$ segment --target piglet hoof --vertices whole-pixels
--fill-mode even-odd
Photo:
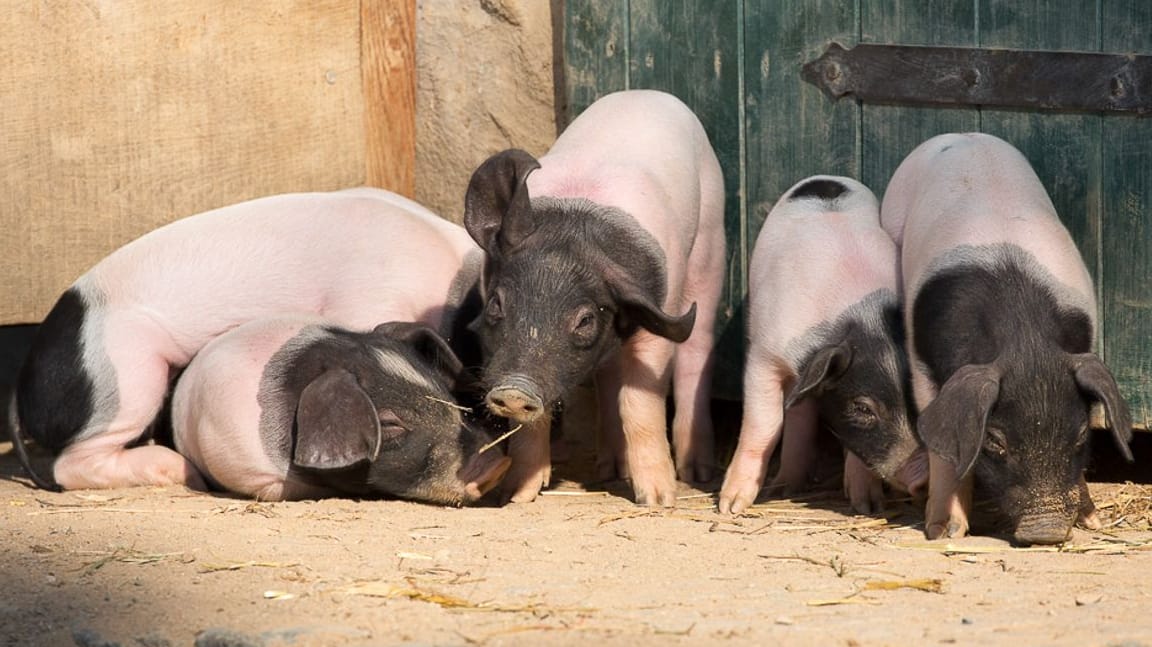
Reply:
[[[931,540],[949,538],[957,539],[964,537],[968,534],[968,525],[966,521],[952,518],[945,521],[927,522],[925,532],[927,539]]]
[[[1083,528],[1094,531],[1102,529],[1103,525],[1094,508],[1089,512],[1081,511],[1077,520],[1077,524]]]
[[[713,478],[714,470],[711,465],[701,462],[679,465],[677,465],[677,478],[682,482],[693,484],[701,484],[710,482]]]
[[[504,479],[501,489],[503,503],[528,503],[534,501],[542,489],[550,483],[551,465],[546,465],[541,468],[530,470],[520,470],[514,463]]]
[[[730,483],[726,481],[722,488],[718,503],[718,511],[722,514],[738,515],[754,504],[760,490],[758,484],[751,482]]]
[[[596,468],[597,480],[600,482],[606,482],[621,479],[627,479],[629,474],[626,462],[623,457],[611,456],[600,456],[597,460]]]
[[[633,478],[633,485],[635,496],[635,500],[638,505],[669,508],[676,506],[676,482],[670,473],[662,478]]]

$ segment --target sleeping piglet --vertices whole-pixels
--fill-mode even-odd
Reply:
[[[476,283],[482,255],[461,227],[443,220],[412,201],[383,190],[363,188],[340,192],[280,195],[250,201],[185,218],[137,238],[99,262],[62,295],[39,328],[17,383],[18,429],[59,455],[54,465],[55,482],[66,489],[179,483],[203,487],[198,471],[176,452],[158,445],[142,443],[168,392],[170,372],[185,365],[210,340],[245,322],[281,313],[312,313],[354,330],[368,330],[381,321],[416,321],[435,327],[451,325],[458,307]],[[14,443],[27,467],[21,441]]]
[[[920,413],[916,429],[930,452],[929,500],[925,514],[928,538],[966,535],[974,477],[988,487],[1011,526],[1015,540],[1023,544],[1063,542],[1078,518],[1089,525],[1098,524],[1082,473],[1089,455],[1089,407],[1102,402],[1112,434],[1122,453],[1130,460],[1131,418],[1111,373],[1091,350],[1097,309],[1090,276],[1071,238],[1027,160],[1013,146],[989,134],[942,134],[921,144],[896,168],[882,205],[882,225],[901,243],[909,353],[915,401]]]
[[[847,177],[813,176],[789,188],[769,213],[757,239],[750,265],[748,304],[749,345],[744,377],[744,415],[738,445],[721,490],[718,509],[725,513],[739,513],[752,504],[760,491],[770,459],[783,433],[782,460],[777,480],[795,491],[807,483],[817,431],[822,426],[832,430],[847,450],[844,475],[845,491],[855,509],[866,514],[883,506],[883,488],[878,476],[900,482],[905,489],[917,489],[927,477],[922,460],[920,474],[915,473],[916,462],[908,461],[919,449],[908,418],[908,370],[904,353],[896,246],[880,225],[877,199],[867,187]]]
[[[179,379],[172,400],[172,429],[175,446],[214,486],[262,500],[284,500],[333,496],[387,496],[454,505],[474,502],[495,485],[510,463],[500,450],[477,453],[488,437],[464,423],[450,393],[463,367],[443,338],[425,325],[397,322],[382,324],[367,333],[352,332],[311,316],[259,319],[240,326],[211,341],[193,359]]]
[[[539,161],[520,150],[507,150],[486,160],[473,175],[466,196],[464,226],[487,254],[482,284],[486,307],[474,324],[486,353],[483,374],[490,411],[526,426],[510,438],[511,469],[503,485],[513,501],[531,501],[549,480],[549,411],[568,389],[594,376],[598,395],[601,438],[598,461],[601,478],[630,476],[637,503],[670,506],[675,503],[676,479],[708,481],[713,467],[712,431],[709,408],[714,322],[724,278],[723,184],[719,163],[694,113],[672,95],[654,91],[626,91],[605,96],[579,115]],[[665,405],[671,380],[676,411],[673,427],[675,467],[669,454]]]

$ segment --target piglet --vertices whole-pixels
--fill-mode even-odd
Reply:
[[[477,453],[489,438],[463,421],[450,392],[462,375],[462,365],[438,333],[421,324],[392,322],[364,333],[349,331],[317,318],[296,316],[262,319],[246,323],[211,341],[196,355],[180,377],[172,398],[172,429],[175,446],[213,486],[262,500],[283,500],[337,496],[387,496],[453,505],[475,502],[498,482],[511,462],[498,449]]]
[[[414,202],[387,191],[364,188],[342,192],[279,195],[250,201],[185,218],[156,230],[118,249],[82,276],[60,298],[38,330],[17,383],[18,429],[59,455],[54,464],[55,483],[67,489],[179,483],[202,488],[203,482],[194,467],[172,449],[142,442],[168,391],[170,374],[214,338],[247,321],[281,313],[312,313],[354,330],[368,330],[381,321],[413,321],[447,329],[477,281],[482,255],[461,227],[441,219]],[[27,467],[21,441],[15,443]],[[38,478],[40,486],[54,485]]]
[[[757,239],[750,265],[748,304],[749,343],[744,380],[744,416],[737,449],[729,466],[718,501],[721,513],[740,513],[753,503],[763,484],[770,459],[783,433],[783,455],[777,480],[795,491],[805,484],[812,462],[816,434],[821,425],[834,433],[849,451],[845,463],[844,487],[854,509],[866,513],[879,509],[884,501],[880,477],[900,482],[905,489],[917,489],[927,477],[904,466],[919,448],[908,418],[908,370],[904,353],[896,246],[880,225],[877,199],[867,187],[847,177],[813,176],[789,188],[769,213]]]
[[[605,96],[580,115],[539,161],[521,150],[507,150],[488,159],[474,173],[466,194],[464,226],[487,254],[483,278],[484,311],[475,323],[487,359],[482,370],[490,411],[526,426],[510,438],[513,465],[504,485],[512,501],[530,501],[549,482],[549,410],[572,387],[595,376],[602,440],[598,458],[600,477],[630,476],[638,504],[673,506],[677,479],[708,481],[712,468],[712,431],[709,408],[714,321],[724,278],[723,184],[719,165],[699,120],[679,99],[657,91],[626,91]],[[671,380],[676,410],[673,426],[675,468],[669,454],[665,405]]]
[[[1098,524],[1082,473],[1089,455],[1089,407],[1102,402],[1112,434],[1123,455],[1130,459],[1131,417],[1111,373],[1091,350],[1097,308],[1091,279],[1079,253],[1028,161],[1010,144],[988,134],[942,134],[919,145],[898,167],[889,185],[882,208],[883,225],[902,245],[902,270],[907,302],[906,322],[915,401],[920,413],[916,431],[930,451],[930,477],[925,534],[930,538],[966,535],[974,477],[987,486],[1021,544],[1065,542],[1077,518],[1090,525]]]

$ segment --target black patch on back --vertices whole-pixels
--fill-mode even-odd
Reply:
[[[1002,255],[991,266],[969,265],[943,270],[925,282],[916,296],[913,311],[916,351],[922,361],[929,367],[933,381],[941,385],[959,368],[967,364],[988,364],[1001,355],[1021,346],[1031,349],[1049,348],[1075,354],[1090,352],[1093,335],[1089,316],[1079,309],[1062,307],[1049,287],[1024,269],[1012,255]]]
[[[87,315],[87,308],[77,288],[73,287],[64,292],[38,329],[27,358],[20,372],[17,384],[17,400],[19,417],[24,432],[39,443],[55,452],[62,450],[89,422],[93,414],[94,383],[83,364],[83,343],[81,337],[81,329]]]
[[[816,198],[824,200],[833,200],[839,197],[848,191],[847,187],[838,181],[826,179],[815,179],[806,182],[794,189],[789,196],[789,200],[797,200],[805,198]]]

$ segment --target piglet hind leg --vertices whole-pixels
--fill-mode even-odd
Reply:
[[[106,370],[115,377],[115,391],[99,401],[115,402],[115,414],[109,422],[77,435],[76,440],[62,451],[54,466],[54,478],[64,489],[95,489],[155,485],[182,485],[201,490],[207,489],[201,475],[191,463],[173,450],[157,445],[130,446],[140,439],[159,411],[168,386],[169,365],[155,350],[155,334],[151,327],[129,322],[122,326],[110,326],[106,339],[106,353],[110,363]]]
[[[929,493],[925,515],[925,534],[928,539],[951,538],[960,538],[967,535],[969,529],[968,512],[971,508],[971,502],[973,482],[970,475],[961,480],[957,480],[955,466],[934,454],[929,455]]]
[[[805,398],[785,410],[780,445],[781,450],[780,467],[772,482],[772,486],[782,488],[787,497],[806,491],[809,487],[817,460],[817,437],[819,430],[819,417],[815,398]]]
[[[640,330],[622,348],[622,384],[619,396],[619,408],[624,434],[626,458],[637,504],[674,508],[676,500],[676,478],[667,437],[667,418],[665,405],[670,379],[670,371],[674,348],[673,343]]]
[[[706,483],[712,480],[715,470],[714,432],[711,414],[711,390],[715,359],[715,328],[723,281],[725,260],[723,232],[706,228],[700,234],[689,260],[692,273],[685,279],[684,304],[697,303],[697,315],[691,336],[676,348],[673,382],[675,409],[672,431],[677,477],[687,483]]]
[[[519,424],[524,424],[509,437],[508,454],[512,464],[500,486],[504,502],[523,503],[534,501],[542,489],[549,484],[551,477],[550,446],[551,414],[547,412],[530,422],[525,423],[511,423],[513,429]]]
[[[596,372],[595,385],[599,424],[596,430],[596,479],[601,482],[629,478],[619,401],[621,382],[621,369],[620,358],[618,354],[602,365]]]
[[[65,489],[105,489],[152,485],[181,485],[198,490],[208,489],[198,470],[181,455],[170,449],[156,445],[147,445],[130,448],[109,444],[105,436],[86,441],[82,441],[69,446],[60,456],[55,464],[54,473],[57,482]]]
[[[784,416],[782,387],[780,377],[765,366],[750,365],[745,375],[743,420],[737,447],[728,467],[721,490],[718,504],[719,512],[726,514],[740,514],[754,503],[764,482],[770,459],[780,439]]]

